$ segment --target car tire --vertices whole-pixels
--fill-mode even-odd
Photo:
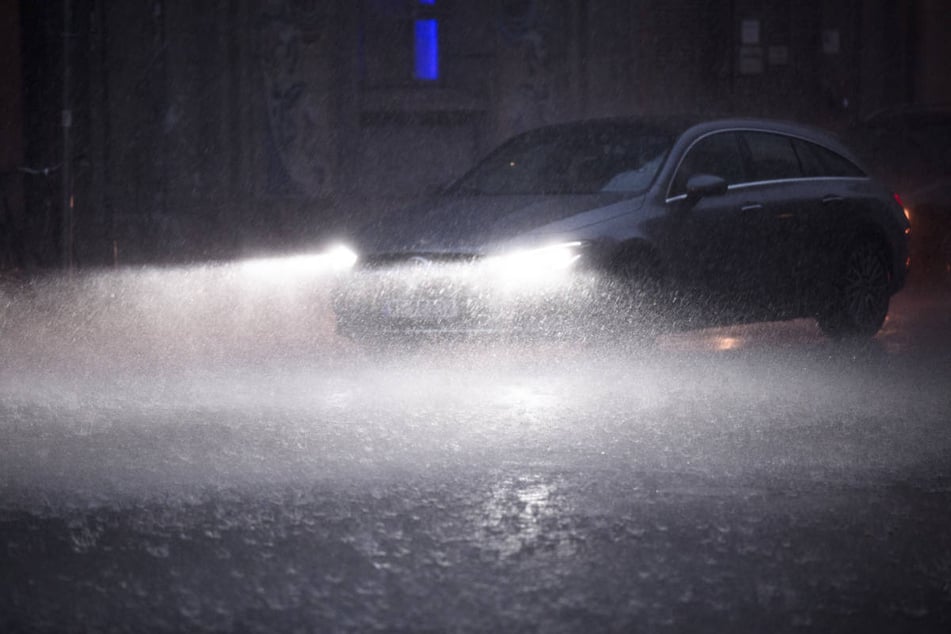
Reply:
[[[860,337],[871,338],[881,329],[888,311],[891,292],[891,274],[884,248],[877,240],[865,238],[854,241],[841,260],[832,284],[831,295],[825,309],[818,317],[819,328],[828,336],[835,339]]]

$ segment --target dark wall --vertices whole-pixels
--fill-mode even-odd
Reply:
[[[948,36],[951,31],[951,9],[946,0],[920,0],[920,9],[916,18],[914,46],[912,50],[915,82],[914,97],[916,101],[928,103],[951,103],[951,72],[948,72],[948,61],[951,57],[951,40]]]
[[[25,139],[23,161],[33,172],[23,177],[26,209],[23,228],[23,257],[28,264],[36,266],[53,266],[58,264],[58,256],[61,245],[62,210],[61,203],[62,135],[61,131],[63,18],[62,8],[58,4],[37,2],[20,2],[21,30],[23,128]]]
[[[22,91],[20,53],[20,19],[17,2],[0,3],[0,58],[5,62],[0,67],[0,85],[7,88],[0,92],[0,270],[21,266],[23,237],[24,210],[21,167],[23,159],[22,120]]]
[[[503,138],[535,126],[584,117],[661,112],[735,113],[794,118],[837,129],[879,106],[916,97],[916,70],[934,47],[912,47],[920,8],[932,2],[836,0],[496,0],[480,3],[438,0],[433,8],[411,0],[208,0],[67,0],[73,3],[73,187],[75,195],[75,259],[82,265],[228,257],[261,249],[312,243],[331,231],[394,208],[454,177]],[[58,2],[22,2],[29,163],[54,165],[60,160],[62,5]],[[57,252],[58,181],[38,179],[28,188],[33,234],[54,257]],[[438,19],[441,73],[437,80],[419,80],[413,74],[413,23],[420,18]]]

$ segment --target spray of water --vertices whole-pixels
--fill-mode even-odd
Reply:
[[[437,341],[382,348],[337,336],[331,302],[333,275],[275,274],[272,265],[259,263],[171,269],[122,270],[46,279],[3,293],[0,339],[0,492],[5,504],[28,504],[60,494],[104,501],[155,495],[182,495],[195,489],[443,474],[495,468],[507,464],[557,466],[564,469],[651,470],[730,474],[790,468],[827,475],[871,470],[890,472],[940,459],[951,447],[947,366],[893,354],[884,340],[857,347],[836,346],[821,338],[812,322],[720,329],[660,337],[653,346],[635,347],[563,338],[552,341]]]

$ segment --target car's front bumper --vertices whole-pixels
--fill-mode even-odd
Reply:
[[[422,268],[405,266],[355,270],[339,279],[333,295],[333,306],[337,319],[337,329],[341,334],[358,337],[375,335],[529,333],[557,336],[590,326],[590,320],[604,304],[604,288],[595,274],[584,271],[562,271],[529,279],[520,279],[507,276],[505,271],[490,271],[476,264],[448,264]]]

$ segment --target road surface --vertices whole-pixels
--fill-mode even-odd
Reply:
[[[519,346],[471,343],[386,351],[366,350],[335,338],[324,304],[306,288],[256,293],[204,271],[154,271],[48,282],[6,296],[0,338],[0,631],[511,631],[740,631],[951,631],[951,298],[910,290],[898,296],[882,334],[867,344],[831,344],[806,320],[667,335],[645,350],[554,343]]]

